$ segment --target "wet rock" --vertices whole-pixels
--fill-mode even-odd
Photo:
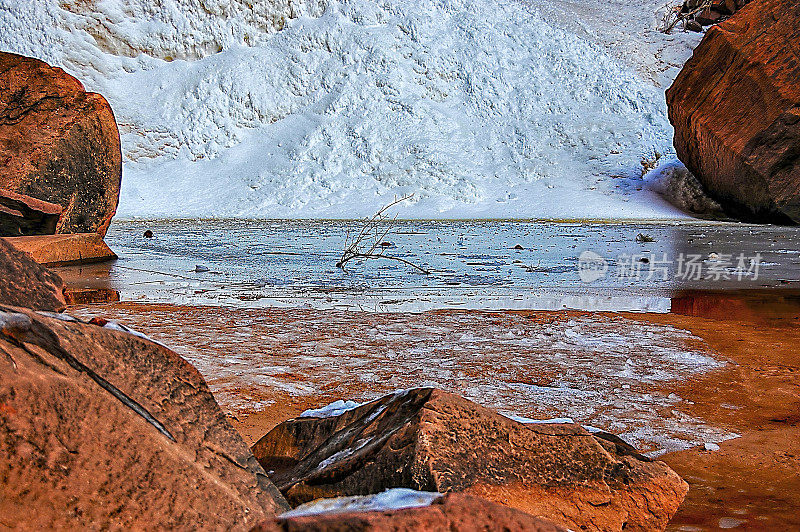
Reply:
[[[0,238],[0,303],[15,306],[19,306],[48,311],[60,311],[66,306],[63,294],[64,284],[59,276],[36,263],[26,254]]]
[[[150,231],[148,228],[143,234],[144,237],[149,239],[154,237],[154,234],[151,229]]]
[[[401,392],[332,417],[303,417],[282,423],[254,444],[253,452],[291,504],[296,505],[316,498],[375,493],[395,487],[442,492],[466,492],[549,519],[573,529],[598,530],[662,530],[687,493],[687,484],[663,463],[649,460],[610,437],[594,436],[576,424],[548,424],[524,425],[457,396],[439,390],[417,389]]]
[[[543,518],[532,516],[523,512],[478,498],[462,494],[448,494],[437,499],[427,506],[379,511],[350,511],[290,517],[280,517],[269,519],[253,529],[253,532],[304,531],[345,531],[396,532],[428,530],[445,530],[453,532],[462,532],[481,530],[494,530],[512,532],[561,532],[567,530]],[[359,505],[356,500],[354,506]]]
[[[30,529],[194,529],[245,530],[288,507],[240,437],[229,424],[199,373],[176,353],[110,322],[104,327],[72,321],[63,316],[49,317],[14,307],[0,307],[0,479],[0,513],[4,527]]]
[[[13,54],[0,52],[0,188],[60,205],[64,211],[57,228],[58,233],[97,232],[104,235],[116,210],[120,190],[122,161],[118,129],[110,106],[101,95],[86,92],[80,82],[60,69],[52,67],[41,61]]]
[[[23,195],[0,189],[0,236],[46,235],[55,233],[62,210],[60,206]]]
[[[792,0],[763,0],[749,4],[730,19],[711,28],[667,92],[669,118],[675,129],[674,143],[678,156],[701,182],[708,193],[732,215],[748,220],[800,223],[800,67],[795,46],[800,39],[800,4]]]
[[[25,237],[5,238],[6,241],[18,249],[26,253],[39,264],[50,266],[60,266],[96,263],[116,259],[117,255],[110,249],[98,233],[80,233],[78,234],[30,236]]]

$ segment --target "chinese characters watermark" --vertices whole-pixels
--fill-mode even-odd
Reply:
[[[670,258],[665,252],[659,255],[648,253],[628,255],[623,253],[617,257],[613,269],[607,259],[592,251],[585,251],[580,254],[578,262],[578,271],[581,280],[587,284],[611,275],[617,278],[638,281],[646,281],[655,280],[666,281],[670,279],[681,281],[757,280],[762,260],[760,252],[754,255],[736,254],[723,254],[711,253],[707,255],[680,253],[676,258]]]

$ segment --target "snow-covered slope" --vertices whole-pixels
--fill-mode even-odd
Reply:
[[[369,214],[396,194],[415,193],[414,202],[399,213],[405,217],[464,217],[641,218],[678,216],[677,211],[661,200],[641,181],[644,161],[673,158],[662,87],[690,49],[691,39],[655,33],[655,5],[628,7],[613,0],[600,10],[595,3],[552,0],[524,4],[514,0],[19,0],[0,0],[0,49],[35,56],[62,67],[108,98],[120,123],[125,161],[120,215],[158,217],[348,217]],[[613,13],[627,13],[628,24],[603,22]]]

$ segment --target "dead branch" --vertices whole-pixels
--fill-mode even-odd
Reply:
[[[414,197],[412,193],[395,199],[368,218],[364,219],[361,228],[357,233],[353,234],[348,230],[345,240],[345,248],[336,266],[344,270],[347,263],[354,260],[385,259],[397,261],[412,267],[423,274],[430,274],[430,271],[406,259],[386,254],[386,238],[391,232],[398,215],[391,217],[388,213],[389,209]]]

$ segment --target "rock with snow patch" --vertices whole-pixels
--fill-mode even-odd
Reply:
[[[294,516],[289,514],[270,519],[255,527],[252,532],[276,532],[290,530],[298,532],[345,530],[355,532],[367,531],[374,532],[409,532],[423,530],[445,530],[453,532],[470,532],[478,530],[516,532],[562,532],[566,529],[540,517],[535,517],[518,510],[468,495],[451,493],[437,498],[428,505],[400,508],[375,509],[367,511],[345,508],[332,512],[316,513],[311,509],[309,514]],[[354,500],[352,506],[358,508],[359,500]]]
[[[297,418],[280,424],[252,447],[255,455],[292,505],[300,504],[316,498],[377,493],[394,486],[435,492],[466,492],[549,519],[575,530],[662,530],[687,493],[687,484],[662,462],[648,460],[619,439],[602,433],[593,435],[576,424],[548,424],[524,425],[455,395],[427,388],[400,392],[334,416]]]
[[[61,233],[97,232],[104,236],[116,209],[120,192],[122,161],[119,134],[112,109],[101,95],[86,92],[79,81],[61,70],[36,59],[0,52],[0,188],[59,205],[64,209],[56,231]]]
[[[60,311],[65,307],[64,290],[64,283],[58,275],[33,261],[27,254],[19,250],[4,239],[0,237],[0,304],[31,308],[38,310],[53,311]]]
[[[762,0],[748,4],[730,19],[710,29],[667,93],[669,116],[675,130],[674,145],[680,159],[702,183],[707,191],[731,214],[745,219],[800,223],[800,82],[800,64],[796,43],[800,41],[800,3],[794,0]]]
[[[45,315],[13,307],[0,307],[0,520],[5,527],[35,530],[116,529],[181,529],[247,530],[262,520],[288,509],[288,505],[263,471],[240,436],[232,429],[198,371],[172,351],[109,322],[103,327],[72,320],[62,315]]]

